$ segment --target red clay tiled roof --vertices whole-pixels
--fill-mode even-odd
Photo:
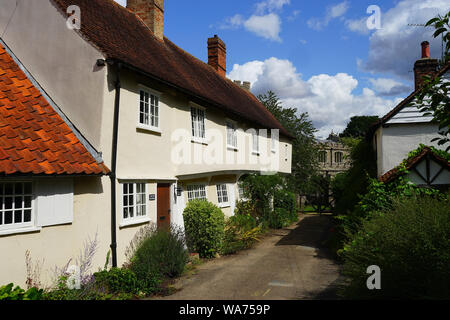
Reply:
[[[446,168],[450,169],[450,165],[449,161],[436,154],[430,147],[424,147],[421,152],[417,155],[407,160],[405,166],[407,171],[416,166],[424,157],[428,154],[435,160]],[[397,167],[387,172],[378,179],[381,181],[387,183],[393,180],[399,176],[399,168]]]
[[[210,66],[181,49],[166,38],[162,41],[158,40],[137,15],[111,0],[50,0],[58,5],[63,15],[67,16],[66,10],[69,5],[78,5],[81,10],[81,35],[104,54],[106,58],[119,60],[150,75],[156,79],[182,90],[193,97],[197,97],[208,104],[238,116],[267,129],[280,129],[280,133],[290,138],[290,135],[256,97],[242,89],[230,80],[221,76]]]
[[[92,156],[76,137],[74,133],[50,105],[0,43],[0,175],[25,174],[47,175],[104,174],[110,171],[102,164],[98,164]]]

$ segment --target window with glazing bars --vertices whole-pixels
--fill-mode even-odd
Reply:
[[[206,194],[206,190],[205,185],[188,185],[187,188],[188,197],[188,201],[191,201],[197,199],[205,200],[207,199]]]
[[[144,90],[140,90],[140,114],[139,121],[142,125],[155,128],[159,128],[159,97],[156,96]]]
[[[33,197],[32,188],[32,182],[0,182],[0,229],[7,229],[25,227],[33,224],[33,216],[32,201]]]
[[[236,128],[234,124],[230,122],[227,122],[226,127],[227,125],[227,145],[228,147],[237,148],[237,133]]]
[[[205,111],[197,108],[191,107],[191,116],[192,132],[192,136],[195,138],[204,139],[205,137]]]
[[[147,215],[146,208],[146,183],[123,183],[123,219],[126,220],[133,219],[137,219]]]
[[[228,199],[228,195],[227,188],[226,184],[218,184],[216,185],[217,189],[218,203],[221,204],[228,204],[229,200]]]

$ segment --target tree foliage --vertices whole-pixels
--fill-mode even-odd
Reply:
[[[299,113],[297,108],[289,108],[283,107],[279,98],[274,92],[269,91],[265,94],[259,95],[258,98],[282,125],[294,138],[292,145],[292,174],[286,178],[290,189],[298,193],[304,193],[307,187],[310,177],[316,172],[318,164],[318,147],[314,135],[316,131],[307,113]]]
[[[346,129],[340,135],[341,139],[342,137],[363,138],[366,134],[367,132],[371,125],[372,125],[379,120],[379,116],[355,116],[350,119],[350,121],[347,125]]]

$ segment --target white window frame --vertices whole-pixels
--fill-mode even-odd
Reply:
[[[238,146],[237,127],[236,122],[232,120],[228,119],[226,119],[226,133],[227,145],[227,149],[234,150],[238,150]],[[230,142],[231,139],[231,144]]]
[[[257,155],[261,154],[260,153],[260,139],[259,130],[257,129],[253,129],[251,135],[252,133],[252,154]],[[255,147],[256,145],[256,149]]]
[[[191,136],[192,142],[200,143],[202,144],[206,144],[206,109],[202,107],[195,104],[191,103],[189,107],[190,107],[190,112],[191,132]],[[199,113],[199,112],[203,113],[203,118],[201,122],[198,117]],[[194,120],[194,111],[195,109],[196,116],[196,120]]]
[[[188,202],[199,199],[202,200],[208,200],[207,187],[208,186],[204,183],[191,183],[193,184],[188,184],[186,187],[186,197]],[[195,197],[196,193],[197,193],[200,195],[202,191],[201,188],[205,189],[204,190],[205,197]],[[193,189],[195,188],[199,188],[198,190]],[[191,196],[194,195],[194,197]]]
[[[144,223],[150,221],[149,214],[149,200],[148,202],[149,195],[149,191],[148,184],[143,181],[122,181],[119,183],[121,192],[121,202],[120,211],[122,224],[121,222],[120,227],[136,224]],[[145,215],[137,216],[137,206],[142,204],[137,204],[137,185],[144,185],[145,190],[144,195]],[[124,198],[126,194],[128,196],[133,195],[133,204],[129,206],[129,202],[126,207],[125,205]],[[129,208],[133,207],[133,217],[129,216],[125,218],[124,215],[124,211],[125,207]],[[129,193],[125,194],[124,191],[124,185],[130,185],[133,184],[133,194]],[[142,195],[142,191],[140,194]]]
[[[142,85],[139,85],[138,104],[138,112],[137,127],[140,129],[146,130],[154,132],[161,133],[161,93],[151,89]],[[141,97],[141,93],[148,94],[149,98],[148,105],[148,124],[141,122],[141,104],[142,102]],[[153,106],[156,112],[152,116],[152,108],[151,101],[152,95],[158,103]],[[157,121],[157,125],[151,125],[152,117],[154,117]]]
[[[227,183],[217,183],[216,186],[217,196],[218,206],[221,208],[230,207],[230,197]],[[225,187],[225,190],[223,190],[223,187]],[[224,201],[225,199],[226,196],[226,201]],[[224,193],[225,191],[225,195]]]
[[[0,218],[2,222],[0,226],[0,235],[5,234],[13,233],[17,233],[36,230],[41,229],[36,227],[35,190],[35,185],[33,181],[29,180],[4,180],[0,182],[0,196],[1,200],[0,209]],[[24,219],[25,210],[31,210],[31,214],[30,221],[18,223],[14,223],[15,217],[15,196],[18,196],[22,197],[22,222]],[[4,193],[5,189],[5,184],[13,184],[13,188],[15,189],[15,184],[22,183],[23,192],[19,195],[19,194],[16,195],[14,189],[12,194],[7,195]],[[12,224],[5,224],[5,211],[12,211]],[[6,196],[12,197],[12,206],[10,210],[5,210],[5,200]],[[31,183],[31,194],[24,192],[24,183]],[[31,202],[29,207],[24,207],[24,201],[25,197],[31,197]]]

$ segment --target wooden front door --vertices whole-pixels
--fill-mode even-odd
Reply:
[[[166,228],[166,229],[170,228],[170,215],[171,211],[170,206],[170,184],[158,184],[157,187],[157,224],[158,228]]]

